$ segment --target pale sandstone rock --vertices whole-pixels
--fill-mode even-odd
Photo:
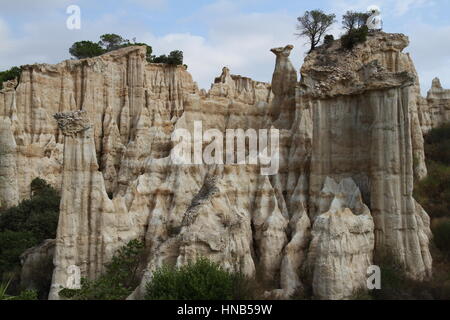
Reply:
[[[19,200],[28,197],[30,180],[38,176],[47,180],[62,192],[61,214],[58,231],[51,299],[59,299],[58,292],[67,280],[67,268],[72,265],[80,266],[83,277],[94,278],[99,275],[116,250],[131,239],[144,239],[148,256],[142,283],[130,298],[141,298],[153,271],[164,264],[181,265],[203,255],[234,271],[240,271],[248,275],[260,274],[266,281],[274,283],[274,290],[268,294],[287,299],[307,281],[301,271],[307,259],[315,274],[327,274],[312,281],[318,298],[345,298],[361,285],[360,271],[369,263],[371,241],[370,214],[356,212],[353,202],[332,192],[324,193],[331,180],[355,182],[362,195],[361,207],[369,206],[373,216],[377,251],[389,250],[405,265],[414,278],[425,278],[431,271],[429,218],[412,197],[413,181],[426,175],[423,148],[424,100],[420,100],[416,73],[410,57],[402,53],[409,41],[402,35],[376,33],[350,53],[337,50],[338,41],[326,50],[321,49],[306,57],[300,82],[289,58],[292,46],[271,50],[277,57],[272,85],[233,75],[226,67],[208,92],[200,91],[185,68],[146,63],[144,47],[130,47],[91,59],[64,62],[54,66],[42,65],[25,66],[21,80],[16,89],[10,87],[0,92],[0,116],[10,119],[0,139],[17,142],[17,174],[11,165],[4,171],[18,187],[18,191],[11,191]],[[171,158],[174,145],[170,137],[175,129],[187,129],[192,135],[194,121],[202,121],[203,129],[265,129],[276,128],[280,130],[280,167],[277,176],[261,177],[259,165],[175,165]],[[319,261],[337,261],[341,269],[321,270]],[[59,115],[63,131],[51,118],[53,114],[79,110],[84,112]],[[346,203],[331,213],[330,204],[335,198]],[[337,270],[350,270],[350,275],[332,278]],[[355,265],[347,263],[350,256],[358,257]],[[367,246],[354,245],[357,240],[367,241]],[[2,203],[6,195],[0,193]],[[355,235],[348,230],[359,230]]]
[[[305,268],[312,279],[314,295],[318,298],[338,300],[347,299],[360,290],[368,289],[366,284],[368,267],[372,265],[375,241],[374,230],[374,224],[369,208],[363,203],[360,191],[352,179],[348,178],[341,181],[339,186],[334,180],[327,178],[321,193],[321,213],[315,220],[312,230],[312,240],[309,248],[307,262]]]
[[[416,74],[409,57],[401,52],[408,43],[406,36],[398,34],[375,33],[369,36],[368,41],[357,46],[353,51],[345,53],[337,51],[337,42],[330,48],[317,51],[307,57],[302,68],[301,97],[304,105],[308,105],[312,112],[313,130],[312,158],[310,172],[310,217],[314,220],[320,213],[320,192],[327,177],[339,180],[350,177],[354,180],[360,189],[365,203],[370,207],[375,224],[376,255],[391,253],[407,270],[412,277],[422,279],[431,275],[431,262],[429,250],[423,250],[429,241],[422,236],[430,232],[418,214],[412,194],[414,185],[414,168],[425,168],[425,163],[414,166],[414,161],[423,161],[424,157],[414,158],[416,148],[420,148],[423,154],[423,141],[413,141],[420,129],[419,122],[413,119],[417,116],[416,95]]]
[[[8,117],[0,117],[0,208],[6,208],[17,205],[19,201],[17,179],[17,146],[14,137],[12,133],[11,122]]]

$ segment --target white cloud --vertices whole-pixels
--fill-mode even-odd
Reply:
[[[400,15],[400,16],[405,14],[410,10],[414,8],[422,7],[428,5],[434,5],[434,1],[432,0],[398,0],[396,1],[395,10],[396,15]]]
[[[348,10],[360,11],[364,11],[371,5],[375,5],[379,6],[382,10],[382,15],[402,16],[408,13],[412,9],[433,5],[435,4],[434,0],[359,0],[355,1],[345,0],[333,0],[330,5],[336,11],[341,14]]]
[[[233,6],[227,1],[220,1],[203,9],[202,14],[207,12],[203,21],[208,25],[209,31],[207,36],[200,36],[187,33],[179,34],[171,34],[161,37],[146,34],[143,39],[139,38],[145,42],[151,43],[156,53],[167,52],[176,49],[182,50],[185,55],[185,63],[189,65],[189,70],[201,88],[209,88],[215,77],[219,75],[223,66],[228,66],[233,73],[251,77],[256,80],[270,82],[275,64],[275,56],[270,52],[271,48],[292,44],[296,47],[290,59],[299,70],[306,48],[301,40],[296,39],[294,35],[296,18],[284,12],[265,14],[261,13],[241,14],[235,11]]]
[[[148,8],[146,9],[159,10],[164,9],[168,7],[169,3],[169,1],[167,0],[128,0],[126,1],[132,4],[136,4]]]
[[[41,0],[37,1],[31,0],[16,0],[12,1],[2,1],[1,6],[1,14],[18,13],[32,13],[37,14],[44,11],[53,10],[64,8],[71,4],[77,4],[77,0]]]
[[[298,39],[294,36],[296,20],[295,13],[283,11],[268,13],[242,13],[237,3],[225,0],[219,0],[205,7],[194,15],[185,19],[183,23],[191,21],[199,21],[207,32],[201,35],[186,32],[158,35],[148,32],[119,12],[112,15],[105,15],[94,21],[83,21],[82,31],[70,31],[65,28],[65,9],[58,12],[48,13],[46,17],[37,14],[35,19],[25,24],[20,24],[21,35],[12,34],[13,28],[0,18],[0,69],[8,68],[14,65],[28,64],[36,62],[56,63],[69,58],[68,49],[72,43],[83,39],[97,41],[99,36],[104,33],[118,33],[130,39],[136,37],[138,42],[147,42],[153,46],[155,54],[163,54],[177,49],[184,50],[185,62],[200,87],[209,88],[215,77],[219,75],[223,66],[228,66],[233,73],[251,77],[256,80],[270,82],[275,63],[275,56],[268,50],[272,48],[292,44],[296,46],[290,58],[298,71],[308,47],[303,39]],[[423,88],[428,89],[433,77],[440,76],[445,87],[450,87],[450,72],[442,67],[450,66],[450,27],[439,27],[426,25],[418,23],[408,28],[411,40],[410,51],[420,74]],[[382,5],[387,1],[361,0],[351,2],[354,7],[346,7],[347,0],[333,1],[336,7],[327,9],[338,14],[345,10],[350,9],[358,10],[376,2]],[[397,0],[391,6],[401,5],[402,10],[410,10],[416,6],[432,3],[424,0]],[[44,0],[42,3],[48,6],[67,1],[53,0]],[[338,22],[330,32],[338,37],[341,32]],[[155,3],[168,4],[168,0],[150,0]],[[16,4],[25,0],[10,2],[10,9]],[[143,0],[126,0],[131,1],[145,2]],[[84,2],[71,0],[71,3]]]
[[[411,32],[409,36],[410,38],[410,47],[406,50],[410,52],[419,74],[423,93],[425,93],[431,86],[432,79],[435,77],[440,77],[443,87],[450,88],[450,26],[437,27],[424,24],[415,24],[410,27]]]

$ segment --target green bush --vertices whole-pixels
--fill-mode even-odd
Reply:
[[[38,295],[36,291],[32,290],[27,290],[23,291],[17,296],[11,296],[7,294],[8,289],[10,284],[10,281],[6,282],[4,282],[0,283],[0,301],[3,300],[36,300],[38,299]]]
[[[72,56],[79,59],[89,58],[99,56],[105,53],[131,46],[146,46],[146,60],[151,63],[163,63],[171,65],[183,65],[183,52],[178,50],[173,51],[168,55],[160,55],[158,58],[152,55],[153,51],[152,47],[145,43],[136,43],[122,37],[122,36],[115,34],[105,34],[100,36],[100,41],[96,43],[89,41],[80,41],[73,44],[69,51]]]
[[[144,244],[137,240],[133,240],[123,247],[116,253],[111,262],[106,265],[106,272],[97,279],[92,281],[82,279],[81,289],[62,289],[59,294],[63,298],[75,300],[125,300],[139,284],[140,279],[139,272],[142,266],[144,251]]]
[[[238,273],[227,272],[218,265],[204,258],[202,258],[193,263],[183,266],[179,268],[163,267],[155,271],[152,279],[147,285],[145,299],[150,300],[240,300],[249,299],[252,293],[249,289],[249,280],[244,276]]]
[[[70,54],[74,57],[78,59],[92,58],[93,57],[99,56],[105,53],[106,51],[97,43],[96,43],[89,41],[80,41],[74,43],[69,50]]]
[[[13,282],[11,283],[10,290],[16,291],[21,268],[20,261],[20,256],[25,250],[38,245],[47,239],[55,239],[59,215],[59,211],[60,197],[57,191],[54,189],[42,179],[36,178],[31,184],[32,195],[30,199],[23,200],[19,205],[0,212],[0,279],[12,278]],[[42,285],[39,295],[43,296],[51,284],[48,282]],[[53,269],[48,267],[46,271],[51,273],[45,277],[49,278]],[[40,270],[41,273],[45,271]]]
[[[450,256],[450,220],[445,220],[437,225],[437,226],[433,228],[434,242],[437,247],[438,248],[444,253],[448,256]]]
[[[415,185],[414,196],[429,214],[433,218],[438,218],[445,217],[450,218],[450,125],[446,125],[432,130],[425,136],[425,152],[427,161],[428,175],[425,179],[419,182]]]
[[[437,162],[429,161],[428,164],[428,176],[423,180],[416,184],[414,194],[415,198],[424,208],[431,217],[431,218],[450,217],[450,167]]]
[[[350,29],[347,34],[341,37],[341,43],[342,47],[349,50],[353,49],[354,46],[360,43],[366,42],[369,31],[368,27],[364,25],[364,26],[361,27],[356,29]]]
[[[11,69],[4,71],[0,72],[0,90],[3,89],[3,83],[10,80],[17,79],[15,78],[20,79],[21,72],[21,68],[17,67],[12,67]]]
[[[26,231],[19,232],[7,230],[0,232],[0,270],[1,278],[4,279],[4,274],[15,273],[20,273],[20,255],[26,250],[36,245],[37,241],[32,232]]]
[[[334,41],[334,36],[332,35],[326,35],[324,38],[324,43],[326,47],[327,47],[331,46]]]

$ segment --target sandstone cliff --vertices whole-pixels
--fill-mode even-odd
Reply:
[[[428,100],[421,99],[417,76],[411,58],[402,52],[409,42],[404,35],[377,33],[350,52],[342,51],[336,41],[331,47],[319,49],[308,56],[302,68],[300,82],[289,58],[293,46],[271,49],[277,57],[272,85],[233,75],[225,67],[208,92],[198,89],[185,68],[146,63],[144,47],[129,47],[95,58],[58,64],[25,66],[19,86],[0,91],[0,180],[0,202],[9,206],[28,196],[30,180],[38,176],[50,182],[62,192],[61,211],[56,242],[51,299],[59,299],[58,292],[67,282],[69,266],[79,266],[84,277],[96,278],[116,250],[131,239],[139,238],[145,241],[148,259],[141,285],[130,298],[139,299],[153,270],[163,264],[180,265],[204,255],[231,270],[240,271],[250,276],[257,274],[274,285],[268,296],[287,299],[307,282],[312,283],[315,296],[324,299],[344,299],[365,286],[366,271],[377,256],[389,253],[406,267],[411,277],[421,279],[430,276],[432,264],[428,247],[431,235],[428,216],[412,196],[414,180],[426,176],[422,131],[439,123],[430,115],[436,106],[445,111],[446,91],[434,85]],[[174,146],[171,137],[177,128],[195,137],[194,121],[202,121],[203,130],[214,129],[224,133],[227,129],[280,129],[279,171],[274,176],[261,175],[261,164],[176,164],[173,160]]]

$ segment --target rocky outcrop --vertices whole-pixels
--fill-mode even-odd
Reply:
[[[368,41],[351,51],[342,51],[338,41],[309,54],[302,68],[300,82],[289,58],[293,46],[271,49],[277,58],[271,85],[233,74],[225,67],[208,92],[198,89],[185,68],[146,63],[144,47],[129,47],[95,58],[58,64],[25,66],[18,86],[0,91],[0,138],[6,146],[1,153],[0,179],[7,181],[8,188],[0,188],[0,200],[27,198],[30,180],[38,176],[50,182],[62,192],[61,211],[55,250],[53,282],[50,298],[59,299],[58,291],[66,285],[71,266],[79,267],[83,278],[96,278],[117,249],[130,240],[138,238],[145,242],[147,258],[141,284],[129,299],[141,299],[153,271],[164,264],[182,265],[203,255],[228,269],[259,277],[258,281],[269,284],[266,296],[287,299],[311,283],[316,297],[323,299],[346,299],[365,286],[367,267],[379,256],[389,251],[407,270],[412,278],[427,278],[431,272],[429,217],[412,196],[414,181],[426,175],[422,130],[426,114],[414,66],[410,57],[402,52],[409,42],[405,36],[378,32],[370,35]],[[236,151],[222,154],[224,162],[206,163],[194,157],[181,165],[175,156],[175,132],[190,140],[193,154],[213,141],[201,135],[211,128],[217,135],[236,128],[248,133],[278,129],[279,141],[277,170],[268,176],[261,174],[264,163],[249,163],[250,152],[245,152],[245,165],[224,161],[230,156],[236,156]],[[226,145],[226,139],[218,135],[216,143]],[[268,138],[271,151],[276,146]],[[197,133],[199,121],[203,132]]]
[[[450,90],[443,88],[439,79],[440,78],[435,78],[432,83],[432,87],[428,92],[427,98],[422,100],[420,105],[419,112],[420,120],[423,132],[426,133],[430,130],[438,127],[442,125],[450,122]]]
[[[369,208],[363,203],[361,194],[357,186],[351,178],[344,179],[338,185],[334,180],[327,178],[320,195],[320,208],[321,214],[316,218],[312,232],[312,239],[308,254],[308,258],[305,268],[312,280],[313,288],[315,296],[325,299],[331,299],[336,300],[349,298],[357,292],[366,289],[366,276],[369,266],[373,265],[373,254],[375,242],[374,223]]]

